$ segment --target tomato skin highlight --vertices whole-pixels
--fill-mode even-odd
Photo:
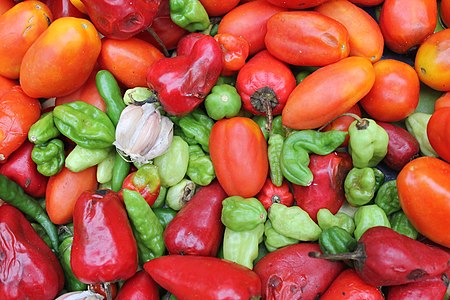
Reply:
[[[433,113],[428,123],[427,128],[427,135],[431,145],[441,158],[450,163],[450,107],[443,107]]]

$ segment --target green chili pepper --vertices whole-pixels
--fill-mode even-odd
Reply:
[[[352,217],[347,214],[343,212],[338,212],[334,215],[326,208],[320,208],[317,214],[317,219],[319,227],[323,230],[325,230],[331,227],[338,227],[346,230],[349,234],[353,234],[355,227],[355,223]]]
[[[373,168],[375,179],[375,191],[377,192],[381,186],[382,186],[385,181],[386,177],[384,173],[380,170],[376,168]]]
[[[189,146],[180,136],[174,136],[171,144],[166,152],[160,156],[159,156],[154,159],[154,163],[158,168],[160,178],[162,186],[169,187],[174,185],[180,182],[185,176],[187,171],[189,160]]]
[[[64,165],[65,159],[64,144],[61,140],[57,139],[53,139],[43,144],[38,144],[34,146],[31,155],[32,160],[36,163],[38,172],[46,176],[52,176],[60,172]]]
[[[428,138],[427,131],[427,126],[429,121],[431,117],[431,114],[424,113],[420,112],[415,112],[407,117],[405,120],[405,125],[407,130],[416,138],[419,143],[420,151],[423,156],[438,157],[438,155],[431,145]]]
[[[370,202],[374,196],[377,188],[375,175],[374,168],[369,167],[361,168],[357,168],[355,167],[350,170],[345,179],[344,184],[344,188],[345,196],[349,204],[353,206],[359,206],[364,205]]]
[[[98,164],[97,169],[96,178],[97,176],[97,181],[102,184],[102,183],[106,183],[112,180],[114,164],[116,153],[115,151],[110,151],[107,157]]]
[[[374,201],[376,205],[383,209],[388,216],[400,210],[401,209],[396,182],[396,180],[392,180],[386,182],[382,185],[378,191]]]
[[[348,129],[349,138],[348,149],[352,157],[353,165],[358,168],[373,167],[375,166],[386,156],[389,139],[387,132],[372,119],[362,118],[364,119],[352,121]]]
[[[95,149],[91,149],[85,148],[77,144],[72,151],[68,154],[65,160],[65,165],[70,171],[75,172],[79,172],[84,170],[90,167],[97,165],[108,157],[110,153],[114,153],[113,149],[114,147]]]
[[[198,108],[187,115],[180,118],[178,122],[178,126],[182,129],[183,133],[189,138],[193,139],[199,144],[200,144],[204,151],[209,152],[209,138],[212,127],[214,124],[214,122],[207,114]]]
[[[390,216],[390,220],[391,228],[395,231],[399,233],[407,236],[413,239],[417,239],[418,235],[417,231],[411,223],[404,212],[401,210],[394,213]]]
[[[0,174],[0,199],[13,206],[19,209],[20,211],[34,220],[42,226],[50,239],[53,251],[58,252],[59,241],[58,238],[58,233],[55,225],[51,221],[46,212],[41,206],[38,201],[27,194],[24,191],[19,185],[5,176]]]
[[[64,273],[65,280],[64,287],[69,291],[81,291],[86,290],[87,284],[82,283],[77,279],[73,273],[70,263],[70,259],[73,240],[73,237],[68,237],[63,240],[59,247],[59,260]]]
[[[104,101],[106,105],[106,113],[111,121],[116,126],[119,120],[121,113],[126,106],[123,100],[120,88],[117,81],[113,75],[109,71],[105,70],[99,70],[96,75],[96,86],[100,95]]]
[[[279,203],[273,203],[270,208],[268,216],[274,230],[287,237],[301,241],[317,241],[322,230],[320,228],[311,218],[308,213],[298,206],[288,207]]]
[[[283,175],[281,165],[281,156],[284,140],[283,136],[277,134],[271,134],[268,140],[268,159],[269,163],[270,177],[274,185],[278,186],[278,187],[282,185],[283,179]]]
[[[52,246],[51,241],[49,237],[44,229],[40,224],[36,223],[30,223],[33,228],[36,232],[47,245],[51,248]]]
[[[250,230],[242,231],[234,231],[227,227],[225,228],[223,242],[223,255],[224,259],[240,264],[250,269],[253,269],[253,261],[257,258],[258,254],[259,245],[262,241],[264,232],[264,224],[258,224],[256,227]]]
[[[90,149],[106,148],[111,147],[115,139],[115,127],[107,115],[103,111],[92,105],[82,101],[75,101],[56,106],[53,111],[55,125],[62,134],[70,139],[77,144]]]
[[[205,186],[211,183],[215,177],[215,173],[213,165],[210,156],[204,153],[202,149],[199,145],[189,145],[189,161],[187,170],[186,174],[194,183],[201,186]]]
[[[52,139],[57,137],[60,133],[56,127],[54,123],[53,116],[53,112],[48,112],[43,114],[42,114],[38,121],[33,124],[28,132],[28,137],[29,141],[35,144],[42,144],[47,142]]]
[[[335,130],[325,132],[321,132],[312,130],[302,130],[291,133],[285,140],[282,148],[281,161],[281,167],[283,175],[289,182],[299,185],[306,186],[310,185],[313,179],[313,175],[308,166],[310,161],[309,156],[310,152],[320,155],[326,155],[332,152],[343,143],[347,134],[346,132]]]
[[[151,207],[154,209],[162,207],[165,203],[165,200],[168,188],[163,186],[160,186],[160,190],[157,198]]]
[[[131,164],[129,162],[125,161],[123,157],[117,152],[116,151],[115,155],[113,167],[113,171],[111,181],[111,189],[116,192],[117,192],[122,188],[123,182],[126,177],[129,173],[131,168]]]
[[[366,205],[359,207],[355,213],[354,219],[356,227],[354,233],[355,238],[358,240],[366,230],[372,227],[379,226],[391,227],[388,219],[384,211],[379,207],[375,204],[370,205]]]
[[[219,120],[225,118],[230,118],[238,115],[242,105],[241,97],[234,86],[227,84],[220,84],[213,87],[210,93],[206,98],[204,102],[206,111],[209,117],[215,120]]]
[[[170,16],[172,21],[179,26],[191,32],[200,31],[206,30],[209,27],[210,23],[209,17],[205,9],[202,4],[199,0],[169,0],[170,12]]]
[[[170,222],[174,218],[177,213],[178,212],[168,207],[160,207],[158,208],[153,208],[153,211],[158,218],[160,222],[164,229],[165,229]]]
[[[165,198],[165,202],[167,206],[176,211],[181,210],[193,196],[195,193],[196,184],[190,180],[184,178],[178,183],[168,188],[167,193]]]
[[[240,196],[232,196],[225,198],[222,202],[222,209],[221,220],[224,225],[230,229],[234,231],[245,231],[254,229],[257,225],[265,223],[267,217],[267,213],[264,207],[258,199],[254,198],[244,198]]]
[[[357,242],[355,238],[353,238],[351,234],[345,230],[341,228],[336,226],[332,226],[322,231],[319,238],[319,246],[323,253],[330,254],[346,253],[351,252],[355,250],[357,246]]]
[[[290,245],[295,244],[299,242],[299,240],[288,237],[285,236],[276,231],[273,227],[269,219],[265,222],[264,229],[264,233],[265,237],[264,241],[266,248],[269,252],[272,252],[280,248]]]
[[[127,212],[134,229],[135,229],[135,236],[137,236],[142,245],[146,248],[150,250],[150,257],[155,258],[164,255],[165,247],[163,237],[163,233],[164,229],[159,220],[151,208],[139,192],[127,189],[123,189],[123,197]]]

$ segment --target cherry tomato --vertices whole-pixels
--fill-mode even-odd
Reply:
[[[436,111],[432,114],[427,126],[427,135],[430,143],[433,148],[438,154],[442,158],[448,162],[450,162],[450,107],[444,107]]]
[[[245,64],[249,54],[249,44],[244,38],[230,34],[225,33],[223,34],[216,34],[214,37],[219,44],[222,50],[223,54],[223,67],[221,75],[226,76],[232,75],[242,68]]]
[[[442,21],[447,27],[447,28],[450,27],[450,0],[441,0],[440,7],[440,17]]]
[[[413,67],[401,61],[392,59],[385,59],[374,63],[375,77],[375,82],[372,88],[366,96],[359,102],[363,109],[373,118],[380,121],[389,122],[394,122],[402,120],[414,112],[419,102],[420,82],[418,76]]]
[[[344,115],[337,118],[330,123],[325,127],[324,126],[323,131],[338,130],[347,132],[350,125],[355,119],[355,118],[351,116],[346,116]],[[362,116],[362,113],[359,105],[357,103],[353,106],[346,112],[344,113],[349,113],[354,114],[360,117]],[[349,137],[347,134],[346,138],[343,143],[342,146],[347,146],[348,144]]]
[[[399,173],[397,179],[397,185],[399,198],[401,206],[411,224],[423,235],[432,241],[446,247],[450,247],[450,236],[447,231],[450,226],[450,191],[450,165],[440,159],[427,156],[423,156],[415,159],[408,163]]]
[[[225,14],[231,10],[239,4],[239,0],[229,0],[225,1],[221,0],[200,0],[200,1],[210,17],[213,16],[221,16]]]

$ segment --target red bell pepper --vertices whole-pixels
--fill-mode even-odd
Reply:
[[[261,294],[261,283],[260,279],[256,273],[249,269],[236,263],[215,257],[208,257],[188,255],[187,256],[177,255],[169,255],[156,258],[144,264],[144,268],[159,285],[171,293],[178,299],[190,300],[243,299],[258,299]]]
[[[271,179],[267,178],[264,185],[260,191],[256,196],[256,197],[263,205],[267,211],[273,203],[280,203],[286,206],[292,206],[294,202],[294,197],[290,190],[287,180],[283,180],[282,185],[279,187],[273,184]]]
[[[124,180],[122,185],[122,189],[134,190],[140,193],[142,196],[150,206],[154,204],[159,194],[161,185],[157,167],[154,165],[148,164],[143,166],[139,169],[128,174]],[[119,192],[119,197],[123,200],[122,191],[121,189]]]
[[[145,270],[139,271],[125,282],[120,289],[115,300],[159,300],[159,288],[155,281],[151,277]]]
[[[88,284],[103,282],[112,282],[120,280],[125,280],[134,275],[138,267],[138,260],[137,247],[124,205],[117,194],[111,190],[101,190],[97,191],[86,191],[82,193],[75,203],[73,216],[74,234],[71,256],[71,265],[74,275],[82,282]]]
[[[18,209],[10,205],[5,204],[0,207],[0,295],[2,300],[24,299],[35,300],[45,300],[55,299],[55,297],[64,286],[64,274],[60,264],[56,256],[46,244],[39,236],[25,217]]]
[[[155,62],[148,70],[147,81],[148,86],[157,93],[160,102],[167,113],[177,116],[181,116],[189,113],[202,103],[211,90],[220,75],[222,68],[222,51],[216,40],[207,34],[198,39],[198,33],[192,33],[182,38],[179,43],[186,39],[191,39],[193,36],[195,42],[190,50],[188,46],[185,51],[177,48],[177,56],[170,58],[163,58]]]
[[[4,175],[19,184],[26,193],[33,197],[41,197],[45,196],[46,189],[48,178],[37,171],[37,167],[31,157],[31,153],[33,149],[34,145],[26,139],[25,141],[17,150],[13,152],[5,163],[0,166],[0,174]]]

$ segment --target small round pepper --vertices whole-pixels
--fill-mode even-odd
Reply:
[[[240,96],[237,91],[236,88],[231,85],[227,84],[220,84],[213,87],[210,94],[206,98],[204,103],[208,116],[215,120],[237,116],[241,108],[242,103]]]
[[[65,160],[64,145],[62,141],[58,139],[53,139],[46,143],[35,145],[32,151],[31,156],[33,161],[37,164],[37,168],[38,172],[46,176],[52,176],[60,172],[63,167]]]

